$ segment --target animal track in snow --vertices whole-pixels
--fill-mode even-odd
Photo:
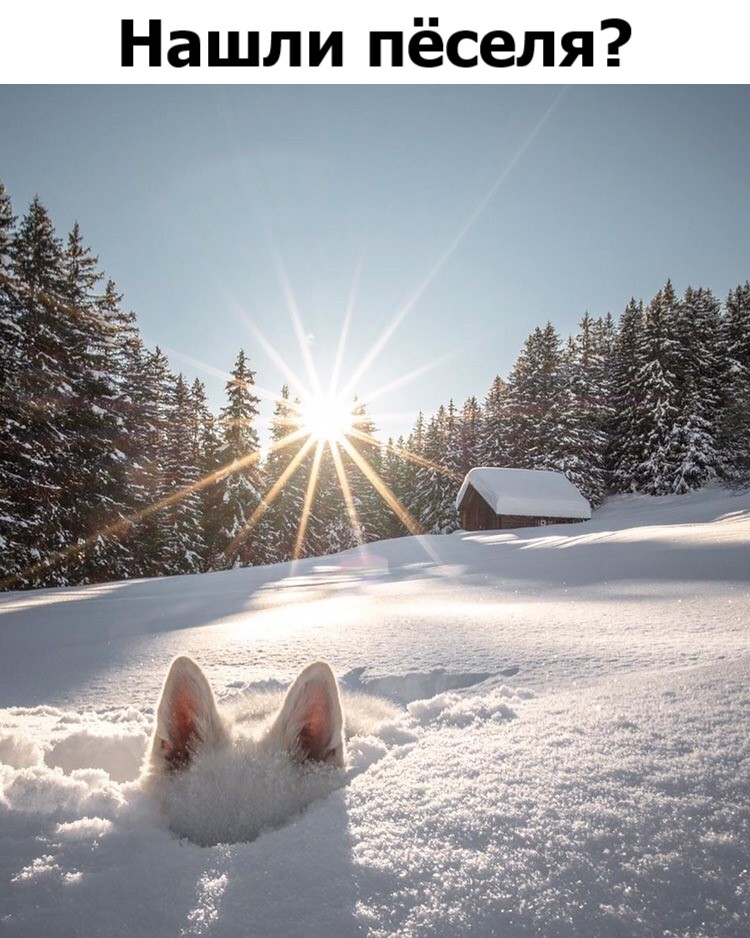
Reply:
[[[359,667],[348,671],[339,682],[344,689],[384,697],[403,707],[417,700],[429,699],[439,694],[449,691],[468,688],[481,683],[493,676],[490,672],[476,672],[450,673],[440,667],[429,672],[412,672],[405,674],[366,678],[366,667]]]

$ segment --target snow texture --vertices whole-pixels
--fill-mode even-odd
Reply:
[[[472,468],[467,474],[456,498],[456,507],[459,508],[470,484],[497,514],[586,520],[591,518],[591,509],[589,503],[563,473],[547,470],[492,468]]]
[[[587,524],[394,540],[325,559],[202,575],[5,595],[0,601],[0,825],[0,931],[10,936],[422,936],[746,936],[750,930],[750,500],[711,488],[687,496],[613,498]],[[200,661],[224,713],[263,719],[304,664],[327,658],[339,678],[348,725],[347,766],[296,766],[279,756],[259,761],[243,746],[177,780],[172,828],[138,778],[168,662],[180,653]]]

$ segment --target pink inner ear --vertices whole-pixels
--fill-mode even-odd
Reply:
[[[299,720],[301,726],[298,736],[298,741],[301,754],[304,758],[319,761],[324,761],[328,755],[332,726],[332,712],[330,696],[326,687],[318,684],[312,684],[307,686],[298,707],[300,711]]]
[[[200,735],[196,726],[196,717],[197,705],[193,696],[188,692],[187,688],[178,686],[174,690],[170,704],[168,727],[169,738],[164,757],[170,769],[177,770],[187,765],[192,757],[196,745],[200,740]]]

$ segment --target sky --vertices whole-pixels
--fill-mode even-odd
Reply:
[[[689,284],[711,287],[720,297],[750,277],[750,89],[739,86],[482,86],[0,86],[0,174],[20,215],[37,192],[63,235],[76,221],[137,317],[143,337],[166,350],[174,368],[205,381],[213,407],[222,405],[224,382],[240,347],[245,349],[259,386],[274,394],[294,376],[298,395],[311,385],[288,302],[298,310],[304,344],[327,387],[348,308],[351,315],[340,375],[361,398],[378,391],[369,405],[383,436],[408,432],[419,409],[429,413],[452,397],[460,405],[470,394],[483,398],[496,373],[506,376],[531,329],[550,320],[565,338],[584,314],[621,313],[631,296],[648,300],[669,277],[680,292]],[[273,404],[264,400],[261,421],[266,423]]]

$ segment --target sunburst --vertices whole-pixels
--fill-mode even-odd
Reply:
[[[432,560],[438,559],[433,546],[425,537],[420,525],[374,467],[363,451],[385,448],[402,459],[460,479],[444,467],[404,448],[382,443],[364,429],[373,418],[365,412],[364,404],[418,377],[445,358],[423,365],[368,393],[358,402],[351,394],[351,378],[339,385],[347,336],[351,322],[355,295],[361,269],[358,265],[337,345],[335,363],[329,386],[324,389],[307,341],[298,306],[288,277],[282,263],[276,264],[282,290],[305,366],[307,382],[297,375],[276,349],[253,323],[248,326],[272,359],[301,395],[300,401],[292,405],[293,415],[280,421],[290,432],[277,443],[277,448],[304,439],[304,444],[279,478],[273,482],[258,508],[226,550],[231,555],[242,540],[249,537],[262,516],[304,464],[310,464],[304,501],[299,520],[292,559],[296,561],[303,553],[308,527],[320,484],[322,463],[325,452],[329,449],[354,539],[361,549],[364,545],[363,531],[343,457],[364,477],[409,533],[417,537]],[[354,370],[361,374],[369,365],[369,354]],[[381,419],[390,415],[378,414]]]
[[[314,439],[330,444],[334,444],[350,433],[354,429],[357,418],[353,412],[352,404],[347,402],[343,397],[334,393],[321,393],[312,396],[308,399],[301,402],[299,417],[299,427],[301,431]]]
[[[325,449],[329,447],[355,540],[362,547],[362,530],[341,453],[345,454],[411,534],[416,535],[432,559],[438,559],[432,544],[422,536],[420,526],[352,440],[370,448],[386,448],[396,456],[461,480],[450,470],[404,448],[381,443],[361,428],[370,418],[365,417],[362,406],[408,382],[452,357],[447,355],[426,363],[363,396],[356,407],[353,397],[354,390],[390,339],[472,228],[545,125],[568,89],[562,89],[441,253],[436,261],[342,385],[339,379],[362,268],[361,260],[357,265],[338,342],[330,386],[326,391],[322,386],[291,285],[279,252],[275,252],[278,278],[305,367],[309,386],[302,380],[255,325],[243,318],[263,349],[301,396],[299,402],[278,396],[254,384],[253,389],[262,396],[284,404],[294,416],[281,419],[290,432],[270,446],[270,452],[298,444],[300,448],[277,479],[273,480],[262,500],[241,531],[225,549],[228,555],[249,535],[314,449],[293,555],[295,561],[301,555],[320,476],[320,468]],[[252,452],[223,466],[191,485],[178,490],[127,517],[119,517],[90,536],[1,581],[0,588],[11,588],[34,574],[64,561],[68,557],[86,549],[102,537],[123,537],[137,523],[181,499],[218,483],[229,475],[259,462],[259,453]],[[194,358],[171,352],[196,367],[214,374],[225,374]]]

